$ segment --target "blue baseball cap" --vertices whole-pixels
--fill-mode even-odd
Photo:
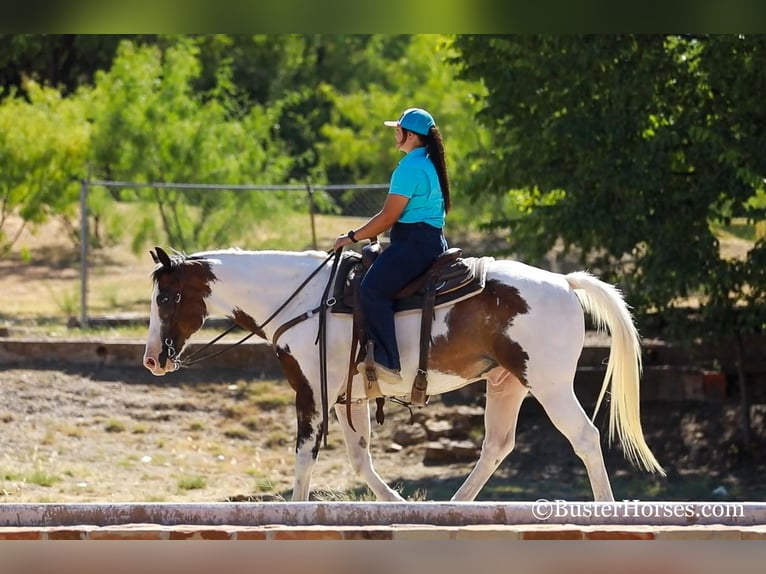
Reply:
[[[426,110],[419,108],[407,108],[398,120],[393,120],[385,121],[384,125],[392,127],[400,126],[404,129],[423,135],[428,135],[430,128],[436,125],[434,119]]]

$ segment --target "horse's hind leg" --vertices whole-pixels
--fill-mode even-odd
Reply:
[[[570,442],[575,452],[585,465],[593,492],[594,500],[599,501],[614,501],[613,495],[603,458],[600,443],[600,433],[590,420],[575,396],[572,384],[550,387],[546,386],[539,389],[533,385],[531,392],[539,401],[555,426]]]
[[[351,418],[356,431],[351,428],[347,419],[346,404],[335,404],[336,414],[342,429],[348,456],[352,468],[356,475],[363,479],[378,499],[382,501],[400,501],[405,500],[385,483],[373,468],[370,452],[370,417],[368,400],[364,400],[360,403],[356,402],[351,404]]]
[[[499,367],[487,373],[485,420],[485,434],[480,457],[471,473],[452,498],[453,501],[470,501],[475,498],[500,464],[514,448],[516,428],[520,407],[528,391],[514,376],[504,369]]]

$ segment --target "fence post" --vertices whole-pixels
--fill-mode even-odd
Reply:
[[[311,228],[312,240],[312,247],[315,251],[318,249],[316,236],[315,221],[315,205],[313,197],[314,190],[311,184],[310,178],[307,178],[306,183],[306,187],[308,195]]]
[[[81,289],[80,298],[80,326],[85,330],[88,326],[87,298],[88,286],[88,247],[89,243],[88,220],[87,202],[88,192],[88,184],[86,179],[81,180],[80,203],[80,220],[80,269]]]

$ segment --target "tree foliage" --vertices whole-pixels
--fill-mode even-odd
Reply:
[[[740,329],[759,329],[764,327],[763,238],[741,259],[722,258],[716,232],[739,217],[751,223],[764,219],[764,158],[757,151],[766,144],[765,113],[761,103],[766,74],[766,39],[762,37],[722,36],[526,36],[507,37],[471,36],[458,38],[463,77],[484,80],[488,91],[480,117],[492,132],[493,143],[481,176],[473,182],[474,194],[490,191],[511,198],[519,210],[494,218],[493,225],[511,230],[513,244],[536,258],[560,240],[599,273],[618,280],[640,312],[673,318],[681,303],[693,297],[699,300],[703,321],[696,323],[704,331],[715,324],[717,331],[734,320]],[[743,302],[751,306],[747,316],[736,311]]]
[[[424,106],[433,112],[445,138],[455,207],[448,221],[451,228],[484,220],[495,230],[510,230],[508,248],[535,262],[558,241],[606,279],[617,280],[641,315],[669,318],[688,314],[680,302],[699,301],[698,333],[751,332],[765,326],[764,227],[766,205],[763,94],[766,89],[766,38],[759,36],[600,35],[596,36],[287,35],[0,35],[0,235],[9,214],[18,213],[32,225],[53,214],[70,220],[77,207],[78,178],[147,182],[274,183],[311,180],[322,183],[378,183],[387,181],[400,155],[382,121],[396,117],[405,107]],[[102,241],[129,231],[138,247],[164,239],[180,249],[222,245],[238,228],[303,203],[305,198],[276,193],[136,188],[92,188],[89,206]],[[723,256],[717,237],[742,223],[761,226],[753,247],[740,259]],[[140,221],[124,222],[119,205],[126,201],[146,203],[146,216]],[[351,197],[329,208],[353,213]]]
[[[423,104],[434,112],[445,132],[458,196],[464,171],[460,166],[465,150],[480,141],[486,132],[474,125],[471,94],[478,82],[454,82],[452,69],[444,62],[448,45],[444,36],[332,35],[193,35],[98,37],[88,41],[78,36],[0,36],[0,55],[22,63],[25,74],[58,84],[63,98],[79,102],[86,111],[90,134],[88,160],[72,172],[74,177],[154,182],[188,181],[268,184],[293,180],[335,183],[386,182],[399,155],[382,120],[397,116],[404,107]],[[291,205],[284,194],[251,194],[186,190],[93,189],[89,202],[100,241],[109,241],[126,230],[115,201],[152,201],[156,213],[130,225],[136,249],[159,232],[154,221],[159,221],[169,243],[181,247],[224,243],[232,213],[253,221]],[[68,68],[50,54],[69,53],[77,63]],[[354,211],[346,199],[336,209]],[[79,54],[90,41],[94,53]],[[58,70],[56,78],[44,72],[50,67]],[[14,86],[10,71],[4,83]],[[472,137],[459,136],[465,126]],[[459,208],[450,221],[460,221]]]
[[[96,72],[108,68],[113,60],[119,42],[123,39],[131,39],[135,41],[157,41],[154,35],[62,34],[0,34],[0,86],[23,90],[27,81],[32,80],[38,84],[57,89],[66,96],[75,92],[80,86],[90,84]]]
[[[10,216],[15,214],[21,217],[25,225],[35,225],[54,215],[70,223],[79,193],[79,186],[74,175],[81,173],[88,152],[89,128],[83,108],[77,100],[62,98],[57,90],[41,86],[30,80],[25,85],[26,94],[23,98],[13,90],[0,107],[0,253],[8,251],[14,244],[22,227],[12,237],[7,233]]]
[[[154,46],[138,46],[128,42],[122,43],[110,71],[96,74],[94,90],[88,95],[93,128],[91,170],[106,179],[130,182],[234,184],[283,182],[290,165],[289,159],[282,151],[280,142],[270,135],[275,112],[255,105],[243,115],[230,113],[234,104],[223,89],[215,98],[193,91],[193,82],[199,78],[200,68],[196,47],[192,43],[182,40],[163,51]],[[179,248],[213,246],[229,239],[234,230],[229,221],[253,222],[278,212],[285,200],[272,195],[201,189],[140,190],[137,194],[132,188],[118,190],[115,199],[139,199],[154,202],[168,240]],[[153,230],[151,214],[138,227],[143,230],[136,239],[140,241]],[[210,88],[213,92],[230,80],[227,71],[221,68],[219,83]]]

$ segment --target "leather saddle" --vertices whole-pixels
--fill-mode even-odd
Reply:
[[[462,249],[452,247],[440,255],[427,271],[407,285],[395,296],[394,307],[395,313],[406,311],[421,310],[420,352],[418,372],[413,383],[410,404],[423,407],[427,401],[427,380],[428,358],[431,341],[431,329],[435,308],[452,304],[477,294],[484,289],[486,274],[486,264],[491,261],[492,257],[472,258],[462,258]],[[366,271],[382,251],[380,244],[374,241],[364,247],[361,254],[350,251],[346,252],[340,263],[333,292],[335,303],[331,308],[333,313],[353,314],[353,335],[347,385],[347,401],[351,396],[351,381],[359,362],[365,361],[365,372],[367,383],[364,390],[369,398],[375,398],[378,402],[377,422],[383,424],[382,404],[383,396],[380,391],[374,366],[372,341],[367,338],[364,318],[360,303],[360,283]]]
[[[485,265],[492,257],[470,258],[462,258],[462,250],[458,248],[450,248],[439,256],[429,269],[406,286],[395,296],[394,307],[395,313],[423,309],[426,301],[427,285],[432,280],[435,297],[434,308],[448,305],[477,294],[483,290],[486,276]],[[356,299],[358,284],[370,266],[383,250],[378,243],[371,243],[363,248],[361,254],[351,251],[344,252],[344,257],[340,263],[333,291],[335,302],[331,309],[332,313],[353,314],[358,306]]]

